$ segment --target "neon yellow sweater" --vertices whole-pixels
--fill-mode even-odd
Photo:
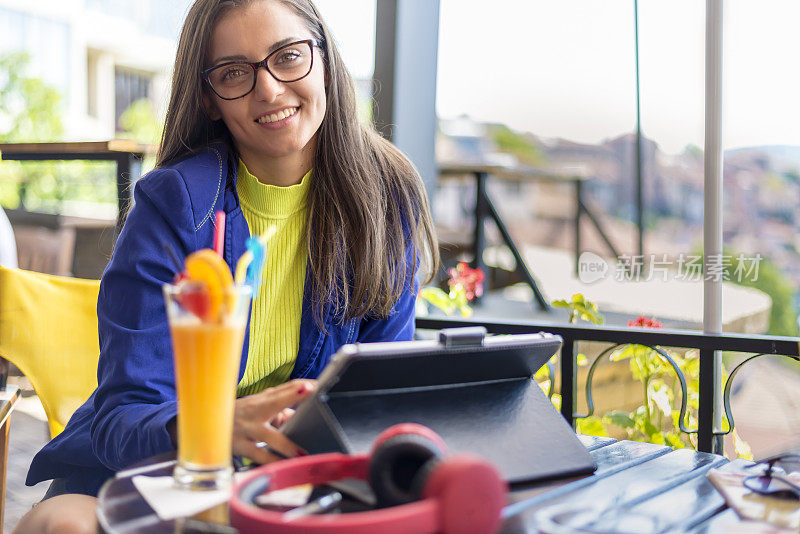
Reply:
[[[299,334],[307,260],[306,235],[308,216],[307,197],[311,179],[311,171],[304,176],[300,184],[284,187],[262,184],[247,169],[240,159],[238,167],[237,189],[243,214],[253,235],[259,235],[272,226],[276,230],[267,246],[265,263],[260,290],[252,305],[247,363],[243,377],[237,388],[237,396],[248,395],[287,381],[295,364],[299,343]]]

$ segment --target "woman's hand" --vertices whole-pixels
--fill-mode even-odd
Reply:
[[[278,460],[279,456],[270,453],[256,446],[256,442],[265,442],[272,448],[288,457],[294,457],[306,453],[276,429],[284,424],[293,413],[290,407],[295,405],[310,395],[316,387],[316,380],[293,380],[281,385],[267,389],[259,393],[237,399],[235,403],[233,438],[232,446],[234,455],[248,458],[258,463],[263,464]]]

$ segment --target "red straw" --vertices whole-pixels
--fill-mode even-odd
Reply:
[[[223,256],[223,251],[225,227],[225,212],[220,210],[216,212],[215,217],[214,248],[214,250],[218,255]]]

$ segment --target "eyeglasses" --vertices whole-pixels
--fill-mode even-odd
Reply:
[[[270,53],[264,60],[253,63],[241,61],[233,61],[216,65],[202,72],[203,77],[216,95],[225,100],[232,100],[244,97],[255,88],[257,70],[262,67],[279,82],[288,83],[297,81],[305,77],[311,72],[313,65],[313,49],[321,45],[314,38],[290,43]]]
[[[771,496],[780,498],[800,500],[800,486],[788,478],[784,473],[782,469],[777,468],[780,472],[776,474],[776,464],[780,463],[800,465],[800,454],[789,454],[787,455],[781,455],[766,459],[759,463],[766,463],[766,468],[763,474],[744,478],[742,482],[745,487],[750,490],[761,495]]]

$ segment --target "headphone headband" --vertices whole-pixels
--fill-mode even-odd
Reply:
[[[405,534],[410,531],[419,534],[483,534],[497,531],[501,521],[501,512],[506,499],[507,487],[493,465],[476,455],[460,454],[443,457],[446,452],[444,441],[430,429],[421,425],[406,423],[387,428],[376,438],[371,454],[351,455],[332,453],[287,459],[257,468],[235,484],[230,501],[231,524],[243,534],[258,534],[265,531],[275,534],[292,534],[300,532],[311,534]],[[317,486],[348,478],[369,480],[379,504],[387,507],[369,511],[338,514],[308,515],[288,519],[284,512],[262,509],[253,504],[262,492],[309,484]]]
[[[243,479],[235,484],[230,501],[231,524],[243,534],[267,532],[279,534],[295,534],[299,532],[340,534],[371,534],[376,532],[404,534],[408,532],[432,533],[440,530],[440,504],[434,499],[426,499],[398,506],[371,511],[334,515],[311,515],[289,521],[285,520],[283,512],[260,509],[253,504],[255,497],[267,489],[276,490],[308,483],[319,485],[344,478],[366,479],[370,457],[366,455],[349,456],[338,453],[330,453],[295,458],[265,465],[254,470]]]

